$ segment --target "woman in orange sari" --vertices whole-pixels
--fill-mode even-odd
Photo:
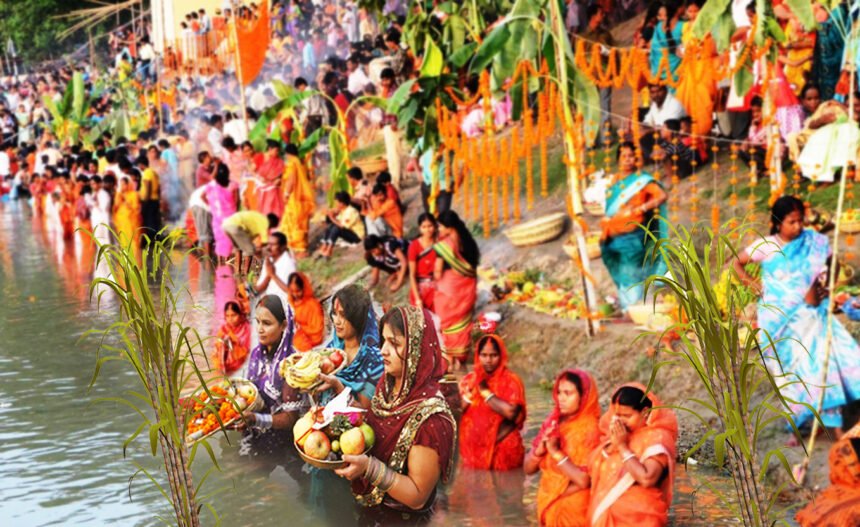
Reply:
[[[613,393],[610,409],[600,420],[603,444],[592,453],[589,465],[591,496],[588,517],[593,527],[664,527],[668,525],[668,512],[671,505],[678,426],[674,410],[660,407],[662,403],[640,383],[630,383],[620,387]]]
[[[475,349],[475,369],[460,381],[460,391],[464,409],[460,424],[459,449],[464,466],[484,470],[511,470],[522,466],[524,450],[521,432],[526,416],[525,391],[524,386],[518,375],[507,369],[508,354],[502,338],[495,335],[487,335],[480,339]]]
[[[437,255],[434,272],[437,288],[434,297],[434,308],[439,317],[444,351],[454,361],[455,370],[465,359],[470,345],[473,322],[473,312],[477,297],[477,281],[476,276],[480,255],[478,246],[465,224],[453,210],[442,212],[439,217],[439,240],[433,247]]]
[[[855,527],[860,519],[860,424],[857,424],[830,448],[829,461],[831,487],[827,488],[802,510],[797,513],[796,518],[801,527]]]
[[[300,257],[307,254],[308,246],[308,236],[310,219],[315,209],[314,190],[308,178],[307,170],[299,157],[298,148],[292,144],[288,144],[285,150],[287,156],[281,186],[283,194],[284,207],[280,230],[287,235],[289,247],[296,256]]]
[[[687,22],[684,26],[681,40],[684,48],[684,59],[679,72],[679,84],[676,96],[692,119],[692,133],[695,139],[699,140],[710,133],[713,123],[713,111],[718,92],[717,88],[716,75],[718,60],[715,44],[710,34],[706,35],[702,41],[697,41],[693,35],[692,28],[701,8],[701,0],[688,3],[686,10]]]
[[[590,491],[585,471],[576,467],[585,467],[592,451],[599,443],[598,423],[600,418],[600,410],[597,387],[592,377],[584,371],[570,369],[562,372],[556,379],[553,390],[554,408],[543,424],[525,460],[525,470],[528,475],[541,470],[541,476],[537,497],[537,508],[540,525],[547,526],[586,527],[590,525],[587,514],[590,496]]]
[[[305,274],[296,272],[290,275],[288,279],[288,294],[289,302],[293,309],[297,326],[293,342],[293,346],[297,351],[304,352],[322,344],[324,335],[324,312],[321,303],[314,295],[313,287]]]

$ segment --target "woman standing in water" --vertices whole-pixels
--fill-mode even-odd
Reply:
[[[479,340],[475,350],[475,369],[464,377],[460,384],[460,392],[464,407],[460,425],[459,447],[464,466],[483,470],[511,470],[522,466],[524,450],[521,432],[526,416],[526,406],[524,385],[519,377],[507,368],[508,357],[506,348],[501,338],[495,335],[486,335]]]
[[[590,488],[580,476],[571,472],[570,467],[586,467],[592,450],[600,443],[598,425],[600,414],[597,386],[590,374],[580,370],[565,370],[558,375],[553,386],[554,408],[544,422],[525,459],[524,466],[526,474],[533,474],[539,470],[541,474],[537,497],[538,520],[542,526],[588,527],[590,523],[587,513],[590,499]]]
[[[367,508],[377,524],[387,524],[419,521],[432,513],[438,482],[450,476],[456,437],[456,423],[440,390],[439,382],[446,370],[432,317],[429,311],[411,307],[394,308],[382,318],[383,356],[385,373],[379,384],[366,420],[376,433],[376,442],[368,455],[343,455],[347,465],[335,473],[350,480],[358,502]]]
[[[470,345],[473,322],[473,313],[477,297],[477,269],[480,258],[480,249],[466,226],[455,211],[449,210],[439,215],[439,241],[433,246],[437,256],[434,272],[437,287],[434,297],[434,308],[440,319],[442,338],[445,353],[458,364],[465,360]]]

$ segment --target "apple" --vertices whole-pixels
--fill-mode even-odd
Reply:
[[[313,414],[309,412],[299,419],[295,424],[293,428],[293,435],[295,442],[302,448],[315,422]]]
[[[331,444],[326,434],[318,430],[313,430],[307,437],[304,442],[303,450],[309,457],[320,460],[326,459],[331,451]]]
[[[339,441],[342,452],[346,455],[359,455],[363,453],[365,449],[365,437],[360,428],[351,428],[342,434]]]
[[[328,375],[336,368],[335,364],[328,358],[326,358],[321,361],[320,369],[321,373]]]
[[[374,431],[370,425],[364,422],[359,428],[363,434],[366,448],[370,449],[374,446],[375,442],[375,435]]]
[[[335,368],[339,367],[343,363],[344,357],[340,351],[335,351],[329,355],[328,359],[334,364]]]

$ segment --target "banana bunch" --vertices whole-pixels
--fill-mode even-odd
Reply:
[[[321,371],[322,356],[318,353],[312,352],[301,353],[301,357],[297,360],[292,357],[285,359],[282,363],[280,368],[282,376],[290,387],[301,390],[310,388],[317,381]]]

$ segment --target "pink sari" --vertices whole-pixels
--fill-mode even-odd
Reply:
[[[449,356],[461,358],[467,354],[470,345],[473,322],[473,312],[477,297],[477,287],[476,270],[460,254],[458,249],[451,243],[450,239],[446,238],[433,245],[437,255],[445,261],[446,267],[438,283],[434,299],[434,308],[439,317],[444,349]]]
[[[233,248],[232,242],[222,228],[222,222],[227,218],[237,212],[238,205],[236,201],[237,186],[236,183],[231,181],[227,187],[223,187],[214,180],[207,184],[205,193],[210,206],[212,218],[212,228],[214,236],[214,247],[216,255],[220,257],[228,257],[232,254]]]

